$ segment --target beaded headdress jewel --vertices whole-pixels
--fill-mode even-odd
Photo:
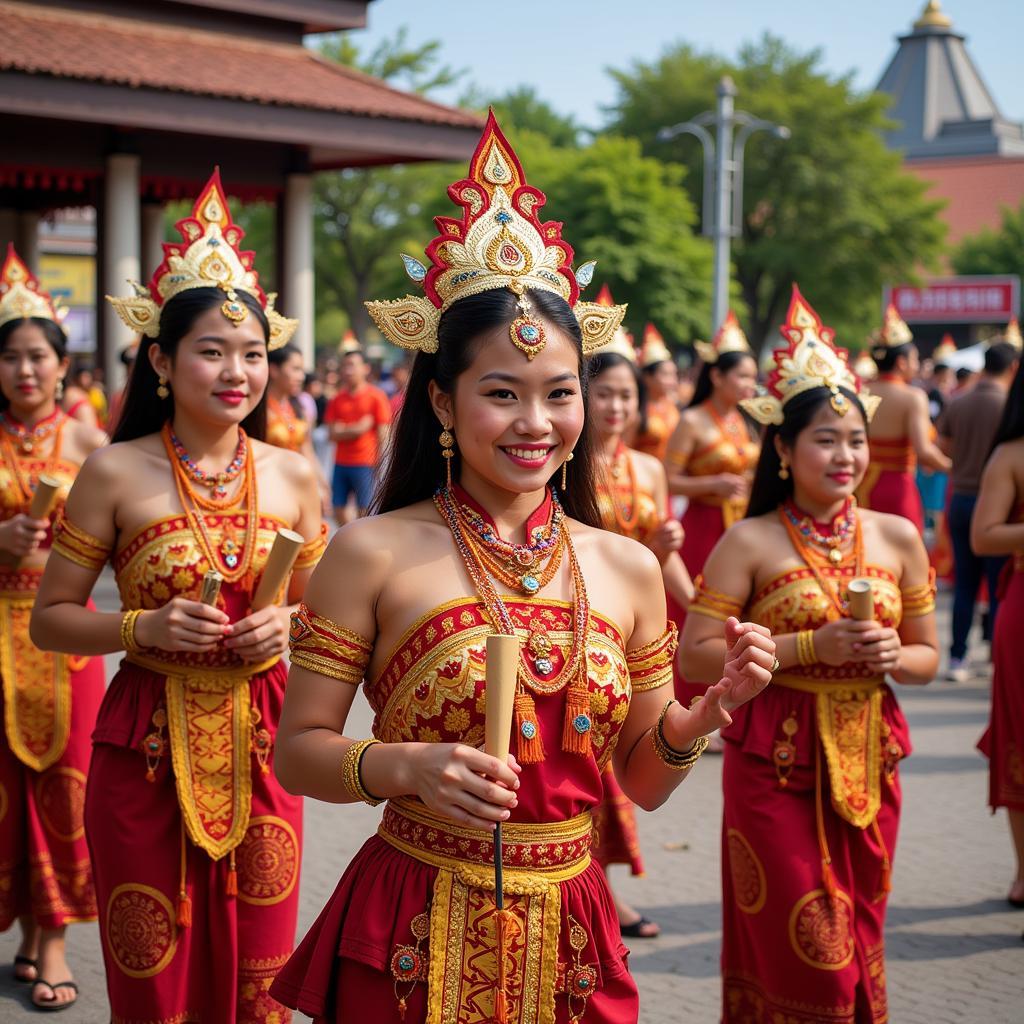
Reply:
[[[838,415],[845,415],[850,405],[841,388],[858,395],[869,422],[881,399],[863,389],[860,381],[847,364],[848,352],[833,345],[834,331],[825,325],[794,284],[787,318],[780,330],[788,345],[773,351],[774,362],[762,393],[740,402],[741,407],[762,424],[782,425],[784,417],[783,408],[785,403],[797,395],[814,388],[827,388],[831,393],[830,404]]]
[[[186,290],[202,287],[220,287],[225,297],[220,312],[236,326],[248,317],[248,307],[239,299],[238,292],[244,291],[256,298],[265,312],[270,328],[269,351],[285,346],[294,333],[299,321],[281,316],[273,307],[275,294],[267,295],[260,286],[253,264],[255,253],[238,248],[245,233],[232,219],[220,178],[219,167],[214,172],[194,205],[191,216],[177,222],[176,227],[182,237],[181,243],[163,243],[164,258],[147,286],[131,281],[136,294],[126,298],[107,296],[121,319],[130,329],[154,338],[158,336],[161,311],[167,301]]]
[[[434,219],[439,234],[426,248],[429,265],[402,253],[402,258],[409,277],[423,287],[424,295],[366,303],[369,313],[384,336],[399,347],[431,353],[438,349],[437,329],[442,314],[457,300],[493,289],[508,288],[517,295],[520,314],[509,327],[512,342],[531,360],[545,347],[544,326],[533,314],[526,292],[530,289],[550,291],[564,299],[571,307],[581,328],[583,352],[588,356],[611,340],[625,313],[626,306],[607,306],[579,301],[580,289],[592,281],[595,263],[588,261],[572,272],[573,248],[561,238],[562,223],[554,221],[541,222],[537,215],[547,200],[543,192],[527,184],[521,163],[498,126],[492,111],[469,167],[468,176],[448,187],[449,198],[463,210],[461,218],[439,216]]]
[[[16,319],[37,318],[48,319],[59,325],[67,314],[67,309],[60,307],[52,299],[49,293],[41,289],[37,280],[16,252],[13,243],[9,243],[6,256],[0,274],[0,325]]]

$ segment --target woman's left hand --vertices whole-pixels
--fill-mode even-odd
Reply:
[[[857,661],[868,666],[871,670],[879,674],[892,673],[900,670],[902,643],[897,630],[876,624],[874,629],[864,635],[854,646]]]
[[[751,622],[740,623],[735,617],[729,617],[725,625],[726,653],[722,679],[707,691],[706,698],[721,704],[721,711],[725,714],[753,698],[765,688],[771,680],[775,661],[775,643],[767,627]]]
[[[677,520],[667,519],[660,524],[649,536],[645,542],[662,563],[673,552],[681,548],[684,537],[683,528]]]
[[[285,654],[288,644],[290,615],[287,609],[274,605],[253,613],[232,624],[225,635],[224,646],[234,651],[246,662],[255,663]]]

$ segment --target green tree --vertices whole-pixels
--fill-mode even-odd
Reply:
[[[915,268],[934,266],[943,249],[945,227],[939,216],[941,203],[925,199],[926,185],[902,170],[900,156],[887,150],[880,135],[886,124],[886,97],[854,92],[849,76],[834,78],[821,71],[819,51],[799,55],[779,39],[766,34],[757,44],[744,46],[735,62],[679,44],[667,50],[659,60],[612,72],[619,92],[609,111],[609,131],[637,137],[646,153],[690,167],[685,182],[698,206],[702,184],[702,157],[699,142],[685,135],[668,144],[656,141],[659,128],[689,119],[716,104],[715,87],[723,74],[731,74],[738,89],[737,106],[792,130],[791,140],[783,141],[761,132],[752,136],[746,148],[743,233],[733,244],[734,272],[749,314],[749,335],[755,347],[777,337],[775,329],[785,313],[792,281],[796,281],[826,322],[836,326],[840,342],[854,345],[878,323],[880,289],[887,280],[913,278]]]
[[[503,95],[489,96],[477,88],[471,88],[460,101],[460,105],[486,113],[488,107],[493,108],[499,123],[506,132],[515,129],[534,132],[544,136],[555,145],[570,148],[579,147],[581,130],[572,117],[560,114],[547,102],[539,97],[532,86],[520,86]]]
[[[999,230],[986,228],[974,235],[962,239],[952,258],[952,266],[958,274],[1024,274],[1024,201],[1017,209],[1003,208]]]

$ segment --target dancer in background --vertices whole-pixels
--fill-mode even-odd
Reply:
[[[746,338],[731,310],[711,343],[698,342],[697,351],[703,363],[690,407],[684,411],[669,443],[666,460],[670,493],[687,497],[688,505],[682,519],[684,538],[680,554],[688,572],[696,579],[715,545],[729,527],[743,517],[759,449],[757,434],[740,410],[739,402],[754,395],[757,382],[757,367]],[[704,684],[691,685],[677,672],[676,695],[684,704],[704,691]],[[686,609],[669,599],[669,615],[682,630]]]
[[[52,542],[52,524],[60,516],[69,489],[87,456],[106,441],[101,431],[69,418],[58,405],[63,379],[68,372],[67,339],[60,325],[63,316],[10,245],[0,273],[0,632],[1,710],[5,730],[0,734],[0,931],[6,931],[17,920],[23,934],[13,969],[16,980],[32,983],[31,1002],[43,1009],[65,1008],[77,999],[77,988],[65,955],[65,925],[96,919],[97,907],[84,831],[82,810],[89,762],[90,740],[104,688],[102,659],[43,652],[29,640],[30,615]],[[60,483],[55,507],[47,519],[33,519],[27,514],[41,475]]]
[[[971,524],[971,546],[977,557],[1008,556],[1012,559],[994,625],[992,653],[993,668],[991,722],[979,745],[990,761],[989,803],[994,813],[999,806],[1007,809],[1017,871],[1007,898],[1013,907],[1024,908],[1024,668],[1020,655],[1020,633],[1024,618],[1024,364],[1019,364],[994,443],[994,450],[984,470]]]
[[[723,1016],[725,1024],[773,1024],[781,1020],[834,1021],[840,1024],[886,1021],[884,921],[900,808],[899,761],[910,752],[908,729],[885,675],[904,685],[928,684],[938,666],[933,587],[922,539],[907,518],[859,510],[852,497],[869,464],[867,430],[877,399],[862,392],[832,334],[795,288],[766,394],[744,402],[744,408],[767,427],[746,519],[728,532],[709,559],[685,625],[680,656],[694,678],[716,679],[728,650],[721,638],[721,622],[742,612],[772,630],[781,667],[769,689],[723,730]],[[870,579],[875,620],[855,621],[848,614],[848,586],[855,577]]]
[[[692,584],[678,553],[683,537],[681,525],[669,514],[667,482],[663,465],[652,456],[629,449],[623,439],[640,414],[642,382],[636,367],[636,354],[621,328],[610,343],[598,351],[590,360],[587,415],[591,421],[597,446],[597,495],[602,524],[607,529],[639,541],[657,554],[667,590],[682,608],[687,606],[693,594]],[[644,874],[633,805],[619,787],[609,763],[603,773],[604,797],[595,815],[595,859],[607,870],[611,864],[628,864],[633,875]],[[621,930],[624,937],[641,938],[656,937],[661,930],[613,891]]]
[[[863,507],[905,516],[913,522],[920,534],[924,529],[924,511],[916,480],[917,463],[933,470],[947,473],[951,462],[934,443],[926,393],[913,384],[920,367],[920,359],[909,328],[890,303],[877,343],[872,349],[872,356],[878,368],[878,377],[872,384],[872,392],[882,400],[879,411],[870,426],[871,463],[857,493],[858,502]]]
[[[680,414],[677,399],[679,387],[678,369],[660,333],[653,324],[647,323],[638,359],[646,394],[641,424],[630,445],[638,451],[653,455],[660,462],[665,462],[669,441],[680,419]]]
[[[183,242],[168,244],[150,285],[131,298],[112,300],[122,320],[145,334],[112,445],[90,459],[75,483],[33,615],[33,637],[49,649],[126,654],[98,713],[85,820],[101,913],[100,928],[113,1020],[198,1020],[220,1024],[280,1024],[290,1015],[267,995],[271,980],[291,951],[297,918],[302,802],[282,789],[272,773],[277,725],[284,693],[288,616],[324,546],[313,470],[302,456],[263,443],[269,351],[286,343],[297,323],[279,316],[263,293],[215,172],[179,229]],[[250,608],[276,533],[286,527],[307,539],[282,594],[285,607]],[[102,567],[111,557],[124,611],[102,614],[84,607]],[[218,595],[203,600],[211,570],[221,577]]]

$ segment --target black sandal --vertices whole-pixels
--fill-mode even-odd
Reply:
[[[75,981],[65,981],[52,984],[41,978],[36,978],[33,983],[31,998],[32,1004],[35,1009],[45,1012],[59,1012],[67,1009],[76,1004],[79,989]],[[62,988],[70,988],[75,994],[75,998],[62,1003],[54,1001],[40,1002],[36,1001],[34,994],[36,985],[45,985],[54,995],[56,999],[56,990]]]
[[[624,937],[628,938],[651,939],[656,938],[660,936],[660,927],[654,922],[641,915],[637,920],[629,924],[620,924],[620,934]],[[646,933],[641,929],[652,926],[658,927],[658,931],[654,933]]]
[[[15,981],[20,983],[27,984],[35,982],[36,978],[31,978],[25,977],[19,974],[17,969],[20,967],[30,967],[38,972],[38,960],[20,954],[16,954],[13,961],[13,973]]]

